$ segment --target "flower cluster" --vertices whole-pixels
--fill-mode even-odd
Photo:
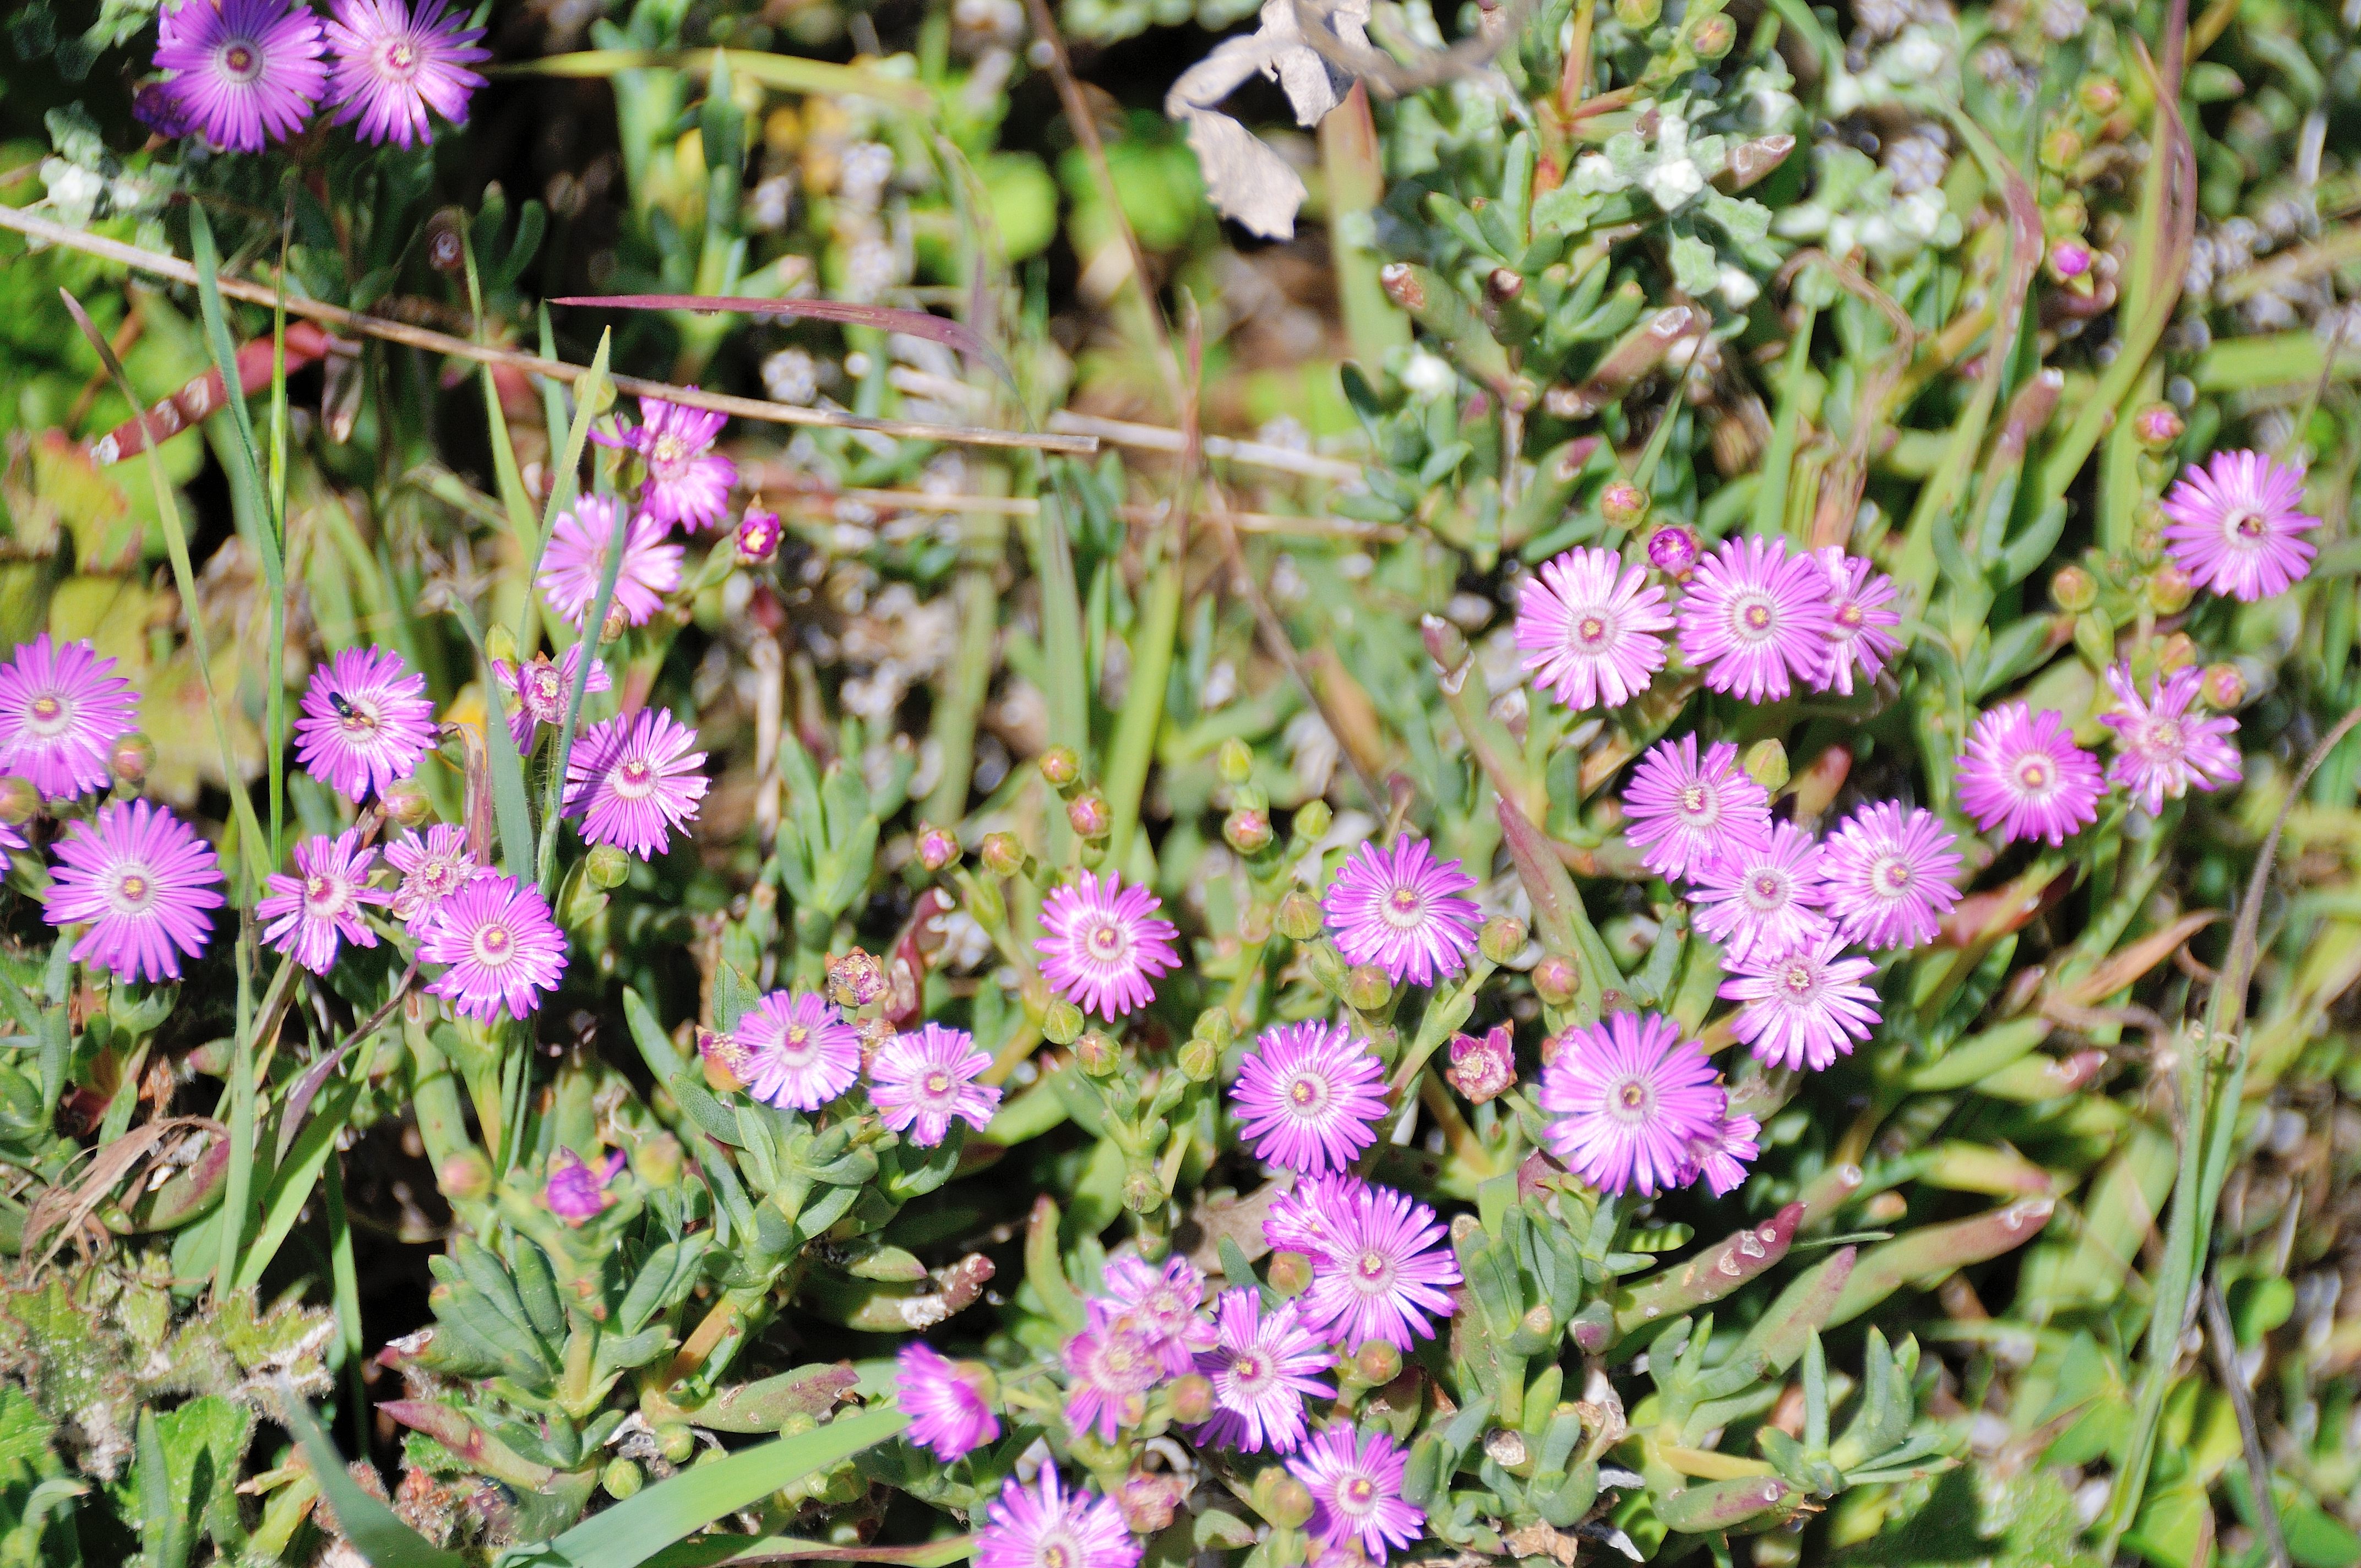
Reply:
[[[466,123],[470,97],[486,81],[472,66],[490,57],[478,41],[484,33],[446,0],[333,0],[327,23],[299,0],[178,0],[160,14],[154,62],[166,74],[158,90],[142,95],[143,117],[162,135],[201,134],[217,148],[251,152],[295,135],[324,100],[334,108],[333,124],[354,124],[364,141],[410,148],[429,138],[430,112],[455,125]]]

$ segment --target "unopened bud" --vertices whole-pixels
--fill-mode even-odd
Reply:
[[[1505,964],[1513,960],[1525,948],[1528,933],[1524,922],[1511,916],[1499,916],[1488,919],[1481,929],[1478,946],[1481,956],[1496,964]]]
[[[1370,1387],[1381,1387],[1391,1382],[1401,1371],[1401,1358],[1398,1348],[1384,1341],[1373,1341],[1364,1343],[1354,1353],[1352,1366],[1354,1378]]]
[[[1249,1492],[1250,1499],[1257,1511],[1273,1526],[1285,1530],[1299,1529],[1311,1519],[1314,1500],[1304,1483],[1275,1464],[1258,1474]]]
[[[1516,1080],[1511,1025],[1504,1023],[1495,1026],[1481,1037],[1463,1034],[1453,1036],[1449,1048],[1449,1064],[1444,1070],[1445,1080],[1473,1103],[1482,1103],[1507,1091]]]
[[[1392,302],[1405,311],[1414,313],[1424,309],[1427,303],[1426,291],[1415,270],[1406,263],[1393,262],[1381,267],[1379,277],[1381,288]]]
[[[2050,585],[2050,599],[2062,610],[2077,614],[2091,608],[2096,602],[2097,586],[2094,578],[2083,568],[2070,565],[2060,568],[2053,576]]]
[[[1650,506],[1649,496],[1639,486],[1626,479],[1616,479],[1603,488],[1599,499],[1602,515],[1611,524],[1623,527],[1632,526],[1647,515]]]
[[[1675,524],[1657,528],[1650,537],[1647,547],[1650,563],[1657,571],[1677,577],[1692,570],[1701,557],[1702,548],[1697,534],[1688,528]]]
[[[1525,279],[1510,267],[1495,268],[1486,278],[1486,288],[1488,296],[1495,302],[1505,302],[1514,300],[1522,291]]]
[[[728,1035],[702,1028],[697,1031],[696,1043],[706,1083],[718,1093],[742,1090],[753,1078],[752,1051]]]
[[[2207,667],[2202,678],[2201,691],[2205,703],[2219,710],[2233,710],[2243,705],[2248,693],[2247,682],[2236,665],[2221,662]]]
[[[2044,137],[2039,147],[2039,160],[2043,167],[2054,171],[2065,171],[2080,159],[2084,149],[2084,142],[2081,134],[2069,126],[2059,126]]]
[[[985,835],[979,847],[979,857],[987,870],[997,876],[1013,876],[1018,874],[1025,863],[1026,852],[1020,840],[1012,833],[1003,831]]]
[[[2194,585],[2190,576],[2177,565],[2169,562],[2158,568],[2148,578],[2146,594],[2149,606],[2159,614],[2174,614],[2187,608],[2194,595]]]
[[[1042,1031],[1045,1038],[1057,1045],[1067,1046],[1074,1044],[1082,1036],[1086,1025],[1084,1014],[1079,1007],[1067,998],[1060,997],[1050,1003],[1043,1019]]]
[[[1073,749],[1063,744],[1052,747],[1041,754],[1037,765],[1044,781],[1061,792],[1071,787],[1079,780],[1081,773],[1080,760]]]
[[[599,641],[602,645],[613,641],[621,637],[631,623],[621,605],[611,604],[601,624]]]
[[[884,995],[887,982],[884,967],[879,959],[863,949],[857,948],[831,959],[828,967],[828,981],[830,996],[841,1007],[866,1007]]]
[[[1305,891],[1296,888],[1284,895],[1278,905],[1275,922],[1279,933],[1295,941],[1309,941],[1319,936],[1323,927],[1323,911],[1318,902]]]
[[[2132,416],[2136,438],[2149,450],[2160,450],[2177,442],[2185,431],[2185,422],[2179,411],[2167,402],[2157,402],[2144,406]]]
[[[414,780],[402,780],[389,785],[380,795],[380,806],[387,818],[397,825],[405,828],[415,828],[426,822],[433,813],[432,802],[422,786]]]
[[[1574,961],[1565,955],[1548,955],[1535,965],[1530,975],[1536,993],[1544,1003],[1554,1006],[1565,1006],[1573,1002],[1580,988],[1580,974]]]
[[[931,826],[922,826],[916,836],[916,853],[920,864],[929,872],[939,872],[957,864],[961,857],[961,850],[957,835],[949,829]]]
[[[1775,739],[1765,739],[1752,745],[1743,755],[1742,766],[1749,776],[1773,795],[1784,788],[1790,778],[1790,766],[1782,742]]]
[[[1209,1379],[1201,1374],[1188,1374],[1175,1380],[1169,1386],[1168,1397],[1174,1421],[1185,1424],[1195,1424],[1209,1419],[1213,1408],[1214,1391]]]
[[[748,566],[770,562],[775,555],[783,538],[783,525],[777,514],[750,504],[742,515],[735,534],[735,548],[738,560]]]
[[[1394,986],[1383,970],[1373,964],[1354,965],[1345,974],[1341,994],[1348,1005],[1362,1013],[1372,1013],[1381,1010],[1392,998]]]
[[[2094,254],[2087,245],[2078,239],[2067,238],[2054,242],[2049,248],[2048,260],[2052,275],[2060,281],[2070,282],[2081,279],[2090,272],[2094,261]]]
[[[1217,1047],[1225,1047],[1235,1038],[1235,1020],[1226,1007],[1216,1006],[1203,1009],[1193,1022],[1192,1036],[1211,1042]]]
[[[1229,813],[1224,819],[1223,832],[1225,842],[1239,854],[1249,856],[1258,854],[1271,844],[1274,835],[1268,812],[1264,809],[1241,807]]]
[[[13,827],[18,827],[30,820],[39,807],[39,795],[29,781],[19,775],[0,776],[0,821]]]
[[[1178,1055],[1179,1065],[1184,1076],[1192,1083],[1210,1082],[1219,1070],[1222,1047],[1202,1037],[1193,1037],[1183,1044]]]
[[[1242,740],[1233,736],[1222,743],[1216,754],[1217,772],[1223,782],[1234,786],[1246,784],[1251,776],[1253,759],[1252,749]]]
[[[1315,842],[1326,836],[1333,825],[1334,814],[1323,800],[1314,799],[1297,808],[1292,826],[1295,836],[1307,842]]]
[[[436,212],[429,222],[425,248],[425,261],[433,269],[448,274],[459,272],[465,265],[465,247],[462,231],[467,217],[460,209],[446,207]]]
[[[2076,94],[2079,105],[2092,115],[2103,117],[2113,114],[2124,102],[2122,87],[2113,78],[2101,75],[2085,75],[2078,85]]]
[[[1613,10],[1616,19],[1627,28],[1637,30],[1653,27],[1662,15],[1662,0],[1615,0]]]
[[[468,1148],[454,1154],[442,1162],[436,1173],[438,1189],[447,1198],[459,1201],[480,1201],[490,1194],[494,1175],[488,1159],[479,1152]]]
[[[608,1463],[601,1472],[601,1486],[613,1497],[620,1500],[631,1497],[642,1489],[643,1475],[640,1466],[632,1460],[620,1456]]]
[[[1268,1282],[1271,1289],[1283,1298],[1294,1298],[1308,1289],[1312,1282],[1312,1263],[1305,1255],[1290,1251],[1279,1251],[1271,1255],[1268,1270]]]
[[[630,854],[616,845],[600,845],[593,847],[585,858],[585,875],[593,886],[604,891],[620,886],[629,877],[631,862]]]
[[[696,1453],[697,1442],[694,1430],[685,1422],[663,1422],[653,1425],[652,1431],[660,1454],[668,1462],[676,1465],[689,1459]]]
[[[143,785],[153,764],[156,753],[152,741],[143,733],[133,732],[117,738],[109,749],[108,764],[111,773],[122,784],[135,790]]]
[[[683,1171],[683,1151],[677,1139],[669,1132],[659,1132],[642,1140],[632,1153],[630,1163],[642,1183],[652,1188],[670,1190],[677,1185]]]
[[[1094,790],[1077,795],[1069,804],[1067,812],[1069,822],[1074,832],[1085,839],[1093,840],[1104,838],[1112,828],[1112,811],[1104,797]]]
[[[1699,19],[1690,29],[1690,45],[1695,53],[1702,60],[1718,60],[1728,54],[1735,44],[1735,23],[1727,15],[1716,14]]]
[[[1099,1078],[1110,1077],[1120,1066],[1120,1051],[1115,1041],[1104,1032],[1093,1029],[1081,1034],[1073,1043],[1075,1059],[1091,1077]]]

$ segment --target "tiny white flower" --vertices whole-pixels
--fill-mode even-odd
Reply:
[[[1405,388],[1416,396],[1426,400],[1449,395],[1456,386],[1456,374],[1446,360],[1422,349],[1413,351],[1400,372],[1400,378]]]
[[[1705,189],[1706,178],[1694,160],[1685,157],[1659,164],[1642,177],[1641,183],[1662,210],[1671,212],[1692,199]]]
[[[1760,295],[1760,286],[1749,273],[1739,267],[1725,265],[1719,270],[1718,289],[1723,299],[1733,310],[1743,310]]]

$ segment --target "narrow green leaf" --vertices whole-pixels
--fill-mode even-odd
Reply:
[[[347,1086],[302,1129],[288,1159],[277,1171],[264,1197],[262,1223],[236,1271],[238,1288],[258,1287],[265,1271],[310,1201],[313,1188],[335,1151],[335,1142],[357,1099],[362,1077],[357,1069]]]
[[[142,1568],[185,1568],[190,1550],[188,1521],[174,1505],[168,1459],[152,1406],[140,1407],[136,1428],[137,1464],[141,1509]]]
[[[575,384],[575,408],[570,421],[563,421],[564,389],[555,381],[544,381],[544,398],[553,438],[562,420],[566,430],[563,462],[550,470],[548,497],[544,510],[538,540],[523,579],[528,587],[517,626],[516,637],[521,657],[533,646],[533,627],[539,600],[533,588],[557,517],[573,505],[578,492],[578,476],[592,422],[612,403],[607,378],[612,333],[603,331],[588,374]],[[545,308],[542,313],[543,356],[556,357]]]
[[[302,1450],[321,1493],[332,1509],[344,1537],[373,1568],[469,1568],[467,1561],[458,1554],[435,1547],[401,1520],[387,1505],[363,1492],[346,1471],[344,1461],[292,1385],[282,1376],[277,1385],[284,1420]]]
[[[497,699],[488,702],[484,733],[504,872],[521,882],[525,880],[533,843],[522,759]],[[449,606],[476,652],[486,693],[497,694],[500,688],[480,631],[469,609],[454,598]]]
[[[566,765],[577,729],[592,662],[596,656],[622,564],[632,508],[619,505],[615,509],[615,530],[609,545],[599,588],[583,626],[584,654],[576,674],[566,713],[549,764],[550,779],[537,861],[537,880],[544,898],[553,896],[556,873],[556,846]],[[513,752],[513,740],[503,733],[502,742]],[[602,338],[601,356],[607,347]]]

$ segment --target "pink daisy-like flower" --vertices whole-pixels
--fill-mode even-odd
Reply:
[[[2231,740],[2239,728],[2235,718],[2190,714],[2189,710],[2203,682],[2203,671],[2192,667],[2176,671],[2153,683],[2151,701],[2142,703],[2127,665],[2111,665],[2105,675],[2119,707],[2100,718],[2117,733],[2118,751],[2108,774],[2152,816],[2160,814],[2165,798],[2180,798],[2191,784],[2205,792],[2243,779],[2241,757]]]
[[[1747,1165],[1760,1155],[1756,1140],[1761,1127],[1753,1116],[1742,1114],[1726,1117],[1713,1134],[1692,1141],[1689,1152],[1700,1176],[1715,1197],[1721,1197],[1743,1184],[1748,1173]]]
[[[1523,652],[1522,667],[1567,707],[1578,711],[1596,707],[1620,707],[1648,686],[1667,658],[1662,634],[1675,624],[1660,588],[1647,585],[1644,568],[1626,565],[1616,550],[1576,547],[1543,565],[1522,587],[1515,625],[1515,643]]]
[[[860,1066],[860,1035],[825,998],[816,993],[775,991],[764,996],[738,1024],[734,1036],[746,1054],[745,1082],[752,1096],[772,1105],[813,1111],[842,1095],[857,1079]]]
[[[1042,902],[1041,923],[1048,935],[1033,945],[1043,957],[1041,975],[1074,1005],[1113,1022],[1149,1003],[1155,995],[1151,981],[1179,966],[1176,926],[1156,914],[1161,901],[1142,886],[1124,886],[1113,871],[1097,879],[1085,870],[1075,883],[1054,887]]]
[[[1044,1463],[1031,1489],[1011,1476],[986,1511],[986,1522],[976,1538],[975,1568],[1137,1568],[1143,1552],[1115,1504],[1105,1497],[1065,1489],[1054,1463]]]
[[[1352,964],[1378,964],[1395,983],[1430,984],[1459,973],[1477,943],[1480,907],[1463,894],[1477,885],[1455,861],[1437,862],[1427,840],[1402,836],[1387,853],[1364,841],[1330,882],[1323,905],[1339,951]]]
[[[721,518],[726,513],[729,494],[738,477],[733,460],[710,451],[726,422],[727,415],[643,396],[639,402],[643,423],[612,437],[594,431],[591,436],[600,444],[638,452],[646,473],[639,502],[642,514],[663,524],[692,532]]]
[[[871,1069],[871,1098],[889,1129],[910,1133],[915,1145],[929,1148],[942,1144],[955,1117],[980,1131],[986,1129],[1001,1101],[1001,1090],[972,1081],[992,1064],[991,1055],[975,1048],[971,1034],[928,1022],[919,1030],[897,1035],[877,1053]]]
[[[553,614],[580,629],[598,600],[620,510],[613,497],[592,496],[581,499],[573,510],[560,513],[553,528],[537,582]],[[629,520],[609,610],[620,614],[626,624],[636,627],[648,621],[662,606],[664,596],[680,587],[684,547],[665,540],[665,525],[643,511]]]
[[[390,650],[369,647],[343,650],[314,674],[299,706],[300,715],[293,727],[298,761],[306,771],[357,804],[412,774],[434,740],[434,723],[424,674],[410,673],[401,654]]]
[[[452,13],[448,0],[423,0],[414,13],[401,0],[332,0],[332,18],[326,25],[326,38],[336,58],[332,81],[335,125],[357,122],[360,139],[379,145],[390,141],[406,148],[429,137],[429,110],[455,125],[465,124],[471,93],[485,84],[485,78],[468,66],[489,58],[489,51],[477,44],[484,29],[465,26],[465,15]]]
[[[1403,1351],[1434,1332],[1430,1317],[1448,1317],[1452,1308],[1447,1288],[1460,1283],[1461,1276],[1433,1209],[1390,1189],[1370,1184],[1358,1191],[1334,1214],[1335,1237],[1324,1253],[1314,1257],[1313,1283],[1302,1299],[1307,1321],[1326,1332],[1332,1343],[1354,1346],[1380,1339]]]
[[[1756,1058],[1777,1066],[1824,1070],[1839,1054],[1850,1054],[1856,1041],[1866,1040],[1881,1017],[1874,991],[1860,982],[1875,968],[1870,959],[1841,957],[1844,939],[1831,931],[1814,945],[1737,966],[1732,978],[1719,989],[1720,998],[1744,1003],[1732,1026],[1737,1039],[1751,1046]]]
[[[617,1201],[608,1188],[626,1165],[626,1156],[620,1150],[611,1152],[596,1165],[585,1162],[572,1149],[561,1146],[551,1159],[544,1189],[544,1202],[552,1213],[573,1228],[598,1216]]]
[[[1334,1356],[1302,1318],[1296,1301],[1281,1301],[1265,1316],[1257,1289],[1243,1288],[1224,1291],[1215,1301],[1214,1344],[1195,1357],[1195,1368],[1213,1384],[1213,1414],[1192,1434],[1200,1444],[1224,1446],[1248,1453],[1293,1451],[1305,1432],[1304,1397],[1331,1397],[1336,1390],[1319,1376],[1332,1368]]]
[[[1988,710],[1978,718],[1957,766],[1960,804],[1983,830],[2000,830],[2004,843],[2039,837],[2054,847],[2096,818],[2096,803],[2104,787],[2097,760],[2075,744],[2061,714],[2048,709],[2034,715],[2024,701],[2012,701]]]
[[[357,828],[334,837],[315,836],[297,846],[292,854],[299,875],[273,874],[268,878],[269,894],[256,903],[255,913],[267,921],[265,941],[317,975],[328,972],[344,940],[362,948],[375,948],[379,938],[361,916],[364,907],[389,905],[393,895],[368,885],[378,856],[377,849],[362,845]]]
[[[1574,1172],[1602,1191],[1650,1195],[1684,1186],[1695,1178],[1697,1166],[1691,1141],[1713,1136],[1722,1124],[1728,1097],[1700,1044],[1684,1039],[1678,1024],[1662,1015],[1620,1012],[1599,1023],[1568,1029],[1544,1071],[1537,1102],[1554,1118],[1545,1129],[1550,1150]]]
[[[974,1362],[951,1362],[921,1342],[913,1342],[898,1353],[895,1386],[897,1404],[911,1416],[907,1435],[946,1463],[956,1461],[999,1436],[999,1419],[985,1391],[992,1384],[990,1370]]]
[[[1864,806],[1833,832],[1823,846],[1821,865],[1827,907],[1846,939],[1873,949],[1916,947],[1932,939],[1938,932],[1940,916],[1955,905],[1960,894],[1953,883],[1962,863],[1953,833],[1932,813],[1888,802]]]
[[[53,850],[57,860],[44,918],[54,927],[88,922],[91,927],[71,950],[74,961],[97,964],[124,981],[179,980],[181,959],[202,955],[212,933],[207,912],[223,906],[218,862],[214,850],[168,810],[144,800],[104,804],[91,822],[70,822]]]
[[[1064,1412],[1071,1431],[1093,1432],[1101,1442],[1113,1442],[1121,1429],[1137,1424],[1145,1416],[1145,1394],[1162,1378],[1163,1357],[1148,1337],[1130,1323],[1109,1314],[1103,1303],[1092,1303],[1084,1329],[1068,1339],[1060,1354],[1070,1379]]]
[[[1262,1226],[1264,1238],[1272,1250],[1295,1252],[1309,1257],[1323,1255],[1334,1244],[1338,1233],[1336,1218],[1367,1186],[1357,1176],[1341,1172],[1297,1179],[1292,1190],[1272,1199]]]
[[[1848,555],[1840,546],[1827,546],[1815,553],[1828,578],[1829,589],[1829,657],[1819,687],[1851,696],[1856,671],[1864,681],[1873,681],[1903,646],[1893,631],[1902,623],[1899,612],[1890,607],[1899,596],[1891,579],[1864,559]]]
[[[450,896],[487,872],[468,850],[465,828],[438,823],[428,828],[423,836],[412,833],[388,845],[384,854],[389,864],[403,877],[392,898],[390,911],[417,936]]]
[[[1694,734],[1655,744],[1642,762],[1621,800],[1631,824],[1626,835],[1646,868],[1668,878],[1679,877],[1716,856],[1767,847],[1770,837],[1768,790],[1739,767],[1737,747],[1727,742],[1713,744],[1700,765]]]
[[[561,663],[540,653],[518,665],[497,658],[490,664],[502,687],[518,698],[518,706],[507,716],[511,733],[521,754],[529,751],[537,725],[561,729],[586,651],[579,641],[566,651]],[[610,690],[611,680],[603,662],[593,657],[584,688],[585,694]]]
[[[489,1023],[505,1008],[511,1017],[522,1020],[539,1008],[543,993],[555,992],[567,965],[567,943],[537,888],[500,874],[486,872],[445,898],[418,944],[417,958],[424,963],[449,966],[427,989],[448,1001],[460,1014]]]
[[[1205,1282],[1203,1274],[1185,1256],[1176,1253],[1168,1257],[1161,1270],[1132,1253],[1109,1260],[1104,1270],[1105,1307],[1115,1321],[1128,1323],[1157,1350],[1165,1374],[1180,1376],[1192,1369],[1196,1354],[1212,1346],[1214,1327],[1199,1314]]]
[[[181,109],[218,148],[249,152],[295,133],[320,100],[327,82],[320,22],[308,6],[280,0],[184,0],[169,14],[169,27],[160,27],[155,65],[172,73],[170,87]]]
[[[62,798],[107,786],[112,778],[107,753],[115,741],[136,728],[138,704],[128,682],[114,675],[115,661],[99,656],[88,640],[55,644],[45,630],[0,665],[0,773],[21,773],[43,797]]]
[[[1231,1096],[1246,1140],[1258,1157],[1286,1169],[1314,1175],[1345,1168],[1376,1139],[1374,1125],[1387,1112],[1382,1063],[1345,1025],[1309,1021],[1267,1030],[1244,1059]]]
[[[1685,658],[1704,669],[1708,687],[1757,703],[1786,697],[1793,679],[1819,683],[1828,663],[1833,621],[1826,571],[1813,556],[1792,554],[1784,538],[1760,536],[1728,541],[1697,566],[1679,609],[1679,641]]]
[[[2280,465],[2257,451],[2216,452],[2203,469],[2191,464],[2161,504],[2169,521],[2164,536],[2172,560],[2197,586],[2248,602],[2282,592],[2307,575],[2317,548],[2301,535],[2320,526],[2320,520],[2302,511],[2303,469]]]
[[[1390,1551],[1410,1546],[1419,1539],[1426,1516],[1402,1497],[1407,1455],[1389,1433],[1373,1429],[1364,1435],[1348,1420],[1330,1424],[1285,1465],[1310,1490],[1315,1505],[1309,1527],[1312,1533],[1333,1548],[1356,1544],[1371,1563],[1385,1563]]]
[[[1741,844],[1730,853],[1710,858],[1695,870],[1690,897],[1697,928],[1724,944],[1730,959],[1786,950],[1826,930],[1823,855],[1809,835],[1784,823],[1773,826],[1767,844]]]
[[[588,844],[616,846],[646,860],[664,850],[670,831],[693,823],[710,782],[699,770],[707,754],[693,750],[697,733],[662,709],[644,709],[595,725],[577,739],[568,761],[564,810],[582,817],[581,834]]]

